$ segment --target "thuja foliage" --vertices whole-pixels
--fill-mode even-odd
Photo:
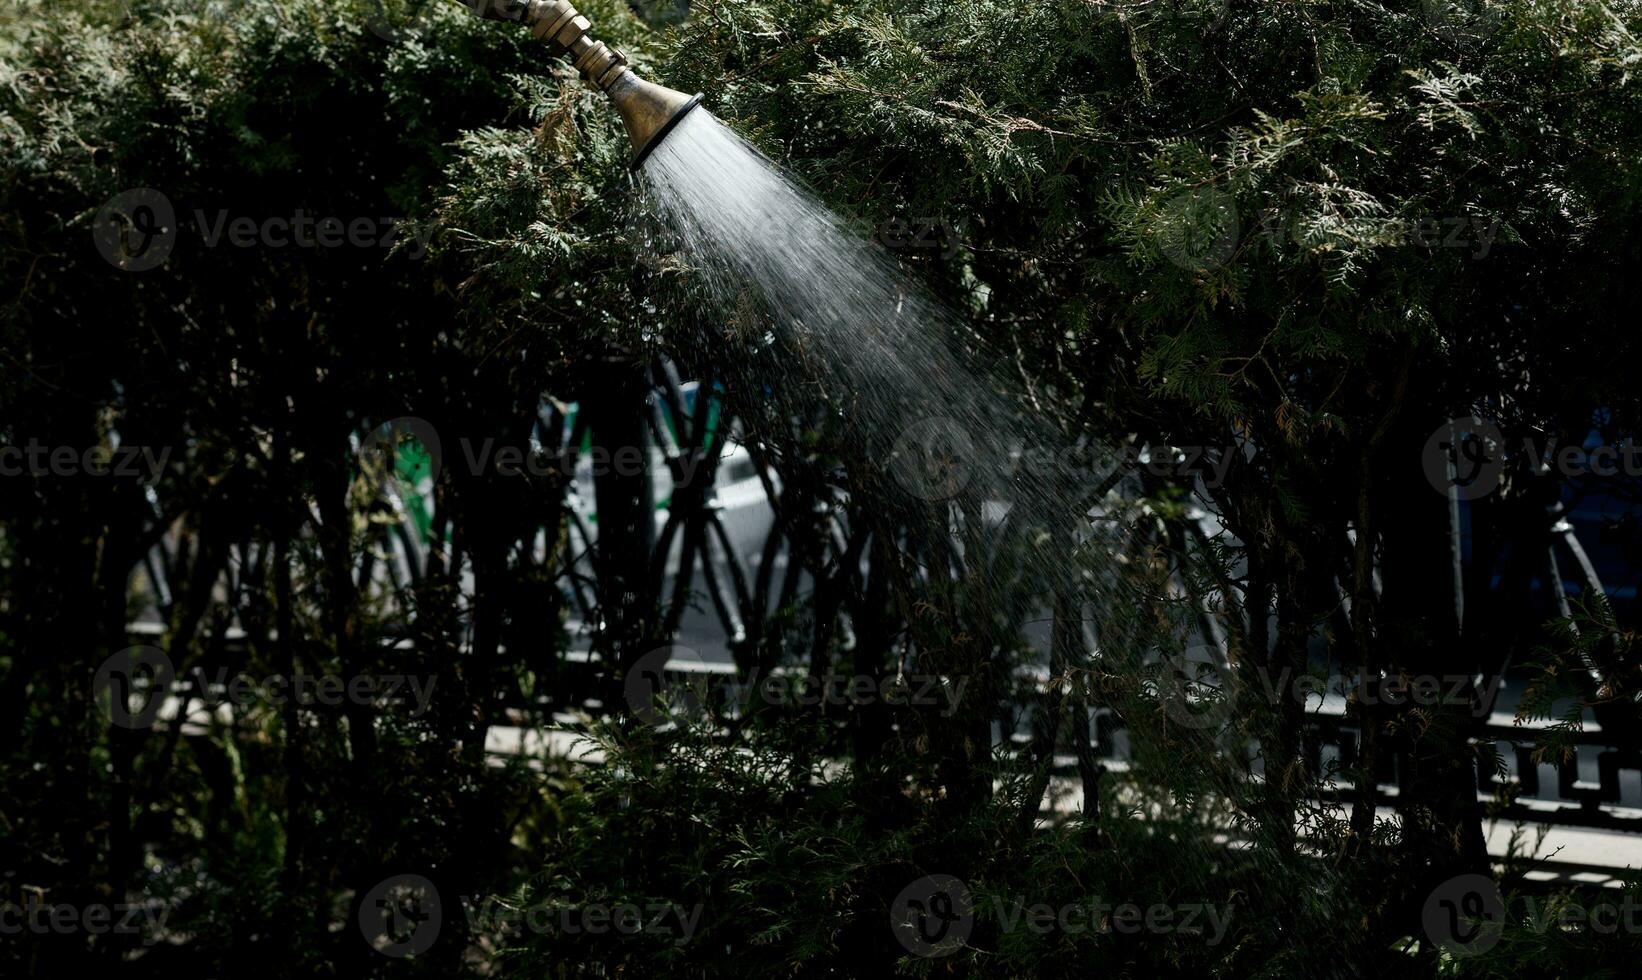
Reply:
[[[853,558],[873,571],[858,578],[810,559],[818,594],[755,631],[745,660],[892,675],[909,646],[974,650],[987,692],[948,718],[894,711],[732,713],[658,731],[625,716],[593,727],[602,765],[490,766],[483,745],[518,691],[549,689],[564,673],[565,481],[448,466],[436,481],[427,574],[386,596],[368,585],[386,514],[356,478],[354,442],[386,418],[422,416],[445,437],[530,439],[543,398],[592,398],[657,353],[704,374],[726,355],[727,312],[702,304],[687,269],[640,247],[647,220],[619,124],[597,96],[510,25],[481,22],[455,4],[314,0],[57,2],[28,5],[0,20],[2,443],[173,447],[153,484],[51,476],[0,480],[0,723],[7,725],[0,901],[155,902],[176,911],[153,947],[126,936],[51,935],[0,947],[0,962],[39,973],[97,960],[134,970],[336,975],[476,973],[910,975],[1506,973],[1525,963],[1595,974],[1626,941],[1518,930],[1489,956],[1454,960],[1422,934],[1420,905],[1437,881],[1487,869],[1467,712],[1354,705],[1364,737],[1357,775],[1394,763],[1402,783],[1395,820],[1378,819],[1372,791],[1319,805],[1295,687],[1309,669],[1472,676],[1531,649],[1548,661],[1615,657],[1591,632],[1533,631],[1554,613],[1520,576],[1494,574],[1544,511],[1544,477],[1513,467],[1503,493],[1471,505],[1467,558],[1455,576],[1448,500],[1429,485],[1421,453],[1440,422],[1481,410],[1514,437],[1571,440],[1633,432],[1638,151],[1636,4],[1189,0],[1126,3],[706,2],[682,17],[605,0],[582,5],[600,33],[661,82],[706,94],[714,111],[867,229],[895,220],[948,228],[953,247],[903,257],[995,352],[997,379],[1074,436],[1210,449],[1229,463],[1209,495],[1225,534],[1197,538],[1177,480],[1142,487],[1147,536],[1126,558],[1211,600],[1240,682],[1226,725],[1239,745],[1257,736],[1263,778],[1231,793],[1211,736],[1173,730],[1144,680],[1156,664],[1057,657],[1041,713],[1062,719],[1099,694],[1161,740],[1140,746],[1133,773],[1105,773],[1057,723],[1020,754],[990,749],[990,724],[1026,649],[1022,622],[973,622],[960,595],[906,583],[896,537],[879,526]],[[148,598],[129,571],[165,536],[176,543],[159,636],[180,668],[438,677],[429,707],[252,710],[201,736],[111,729],[91,695],[95,666],[129,643],[128,612]],[[768,419],[754,364],[724,366],[723,404],[755,426],[794,500],[860,465],[808,420]],[[431,876],[445,901],[441,939],[420,956],[392,959],[364,946],[354,922],[375,882],[408,870]],[[297,212],[396,220],[398,241],[375,252],[208,245],[215,219]],[[149,187],[175,205],[180,236],[161,270],[116,270],[95,247],[90,226],[103,201]],[[962,877],[978,909],[966,944],[940,958],[917,957],[888,927],[900,891],[933,871]],[[1212,905],[1229,925],[1220,935],[1020,927],[1021,905],[1093,905]],[[701,916],[691,937],[502,927],[465,911],[667,904]],[[1078,817],[1035,826],[1053,767],[1084,791]],[[606,637],[607,663],[656,640],[661,616]],[[1163,629],[1170,610],[1142,609],[1123,630]],[[1569,692],[1625,712],[1612,689]],[[830,626],[847,609],[854,646]]]
[[[169,910],[162,931],[7,935],[2,972],[57,972],[88,960],[161,974],[369,975],[394,963],[364,944],[355,915],[373,884],[410,868],[440,877],[452,896],[507,887],[513,843],[552,826],[551,771],[528,777],[486,765],[483,740],[503,681],[550,668],[561,649],[559,601],[541,559],[510,556],[509,541],[543,532],[556,541],[562,489],[550,477],[511,479],[448,466],[430,517],[435,553],[390,604],[372,586],[385,514],[360,481],[354,444],[381,421],[418,412],[447,437],[525,442],[547,385],[569,386],[569,350],[586,336],[551,329],[528,345],[501,343],[530,314],[526,297],[469,323],[454,295],[473,267],[450,276],[424,257],[412,223],[433,206],[462,132],[529,127],[518,78],[543,71],[526,38],[457,15],[413,19],[371,3],[37,3],[7,24],[0,116],[4,305],[3,439],[8,447],[148,447],[167,456],[140,479],[29,471],[0,480],[6,797],[1,863],[7,907],[134,904]],[[121,730],[92,695],[97,665],[139,640],[164,648],[182,678],[410,675],[434,680],[427,703],[307,708],[255,700],[201,732]],[[175,240],[162,268],[125,272],[101,251],[91,229],[106,200],[145,187],[175,211]],[[315,248],[315,221],[365,222],[366,247]],[[415,968],[455,972],[463,943],[433,949]],[[233,235],[232,222],[285,220],[272,237]],[[129,635],[128,619],[151,608],[150,634]],[[164,593],[138,567],[145,559],[163,565]]]
[[[1472,752],[1468,712],[1354,706],[1365,735],[1359,775],[1395,759],[1404,787],[1398,822],[1376,823],[1372,794],[1359,791],[1346,810],[1306,815],[1297,680],[1320,663],[1350,673],[1489,676],[1536,645],[1535,623],[1560,613],[1512,562],[1543,533],[1544,505],[1559,493],[1513,455],[1505,492],[1467,506],[1466,558],[1456,570],[1449,507],[1423,470],[1424,448],[1446,419],[1477,411],[1499,422],[1511,442],[1580,443],[1594,427],[1609,439],[1635,431],[1634,335],[1623,327],[1634,297],[1637,126],[1635,4],[1244,2],[1139,4],[708,3],[650,48],[670,85],[704,90],[718,113],[868,228],[890,219],[938,222],[958,229],[956,252],[907,256],[991,345],[1014,354],[1005,382],[1078,430],[1175,446],[1224,447],[1228,477],[1210,492],[1229,534],[1203,548],[1227,564],[1213,575],[1247,691],[1275,681],[1283,715],[1261,734],[1268,793],[1252,809],[1274,835],[1298,817],[1335,844],[1333,870],[1361,892],[1365,916],[1345,917],[1323,948],[1404,950],[1384,968],[1436,968],[1430,943],[1400,939],[1419,932],[1417,901],[1449,874],[1487,869],[1474,783],[1495,763]],[[1601,688],[1579,673],[1574,702],[1599,705],[1618,726],[1632,713],[1612,671]],[[965,969],[1025,970],[988,942]],[[1307,941],[1284,948],[1317,970],[1322,948]],[[777,934],[812,920],[797,901]],[[1596,621],[1581,634],[1594,644],[1612,628]]]

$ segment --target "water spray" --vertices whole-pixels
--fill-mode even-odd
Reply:
[[[690,95],[638,78],[622,52],[590,36],[591,22],[567,0],[458,0],[487,19],[506,20],[528,25],[533,35],[569,57],[584,79],[611,99],[627,130],[634,150],[633,168],[637,169],[674,127],[702,102],[703,94]]]

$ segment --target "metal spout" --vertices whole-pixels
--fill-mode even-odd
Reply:
[[[639,78],[628,65],[625,54],[589,36],[591,24],[568,0],[460,0],[486,18],[519,22],[529,26],[533,34],[568,55],[584,79],[611,98],[629,134],[634,151],[632,166],[636,169],[670,131],[704,99],[700,93],[691,96]]]
[[[638,168],[649,154],[688,113],[703,101],[703,94],[690,95],[641,79],[629,70],[622,75],[605,91],[612,100],[628,131],[634,149],[633,168]]]

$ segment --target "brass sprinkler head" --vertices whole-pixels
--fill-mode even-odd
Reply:
[[[625,54],[589,36],[590,22],[567,0],[461,0],[489,19],[510,20],[529,25],[534,36],[557,47],[560,53],[567,54],[584,79],[609,96],[627,128],[634,151],[633,168],[637,169],[656,146],[704,98],[701,93],[691,96],[639,78],[629,67]]]

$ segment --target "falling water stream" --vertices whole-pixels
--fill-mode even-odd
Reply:
[[[880,486],[915,503],[958,552],[966,588],[984,588],[991,608],[1028,608],[1046,615],[1057,595],[1075,594],[1076,634],[1054,667],[1063,672],[1093,663],[1114,674],[1155,670],[1160,658],[1184,657],[1190,632],[1212,613],[1175,586],[1178,603],[1160,611],[1156,577],[1122,543],[1136,521],[1147,520],[1134,480],[1118,479],[1105,494],[1095,490],[1118,467],[1113,449],[1067,440],[1059,426],[996,382],[995,366],[1013,362],[903,270],[893,256],[858,232],[705,109],[689,113],[644,162],[647,188],[673,246],[719,309],[758,309],[757,336],[769,331],[793,355],[762,380],[771,389],[812,392],[843,425],[859,465],[891,475]],[[1223,798],[1240,804],[1220,810],[1221,839],[1257,845],[1239,851],[1268,888],[1290,890],[1267,901],[1327,903],[1332,883],[1324,867],[1298,856],[1306,850],[1247,817],[1262,784],[1254,747],[1260,728],[1236,716],[1229,697],[1186,708],[1166,683],[1151,686],[1152,711],[1120,709],[1137,759],[1150,739],[1176,753],[1151,765],[1196,768]],[[1031,574],[1010,576],[986,571],[993,556],[961,553],[980,539],[965,532],[960,496],[986,501],[987,524],[1012,525],[1027,543]],[[1224,854],[1198,833],[1204,867],[1224,866]],[[1181,815],[1170,800],[1151,799],[1152,813]],[[1069,547],[1029,546],[1058,536],[1074,542]],[[1222,669],[1215,682],[1225,694],[1232,675]],[[731,335],[731,346],[751,340]]]
[[[786,381],[820,388],[846,423],[860,455],[891,475],[901,494],[936,503],[966,492],[982,498],[1034,503],[1033,517],[1047,517],[1050,504],[1076,513],[1089,507],[1067,499],[1068,488],[1057,485],[1073,461],[1104,462],[1102,474],[1114,470],[1116,457],[1066,443],[1051,420],[1023,409],[1016,398],[970,364],[1013,362],[999,351],[963,358],[954,349],[988,347],[966,321],[907,274],[891,254],[862,235],[707,111],[690,112],[643,165],[657,210],[713,300],[726,310],[755,306],[798,359]]]
[[[643,165],[655,206],[676,246],[719,309],[761,311],[751,339],[731,329],[730,345],[753,345],[772,331],[794,358],[759,366],[784,376],[760,378],[768,388],[809,392],[842,422],[856,462],[889,477],[875,486],[888,496],[911,499],[940,525],[937,533],[961,551],[965,537],[949,524],[963,518],[947,505],[961,496],[988,501],[988,523],[1042,526],[1096,540],[1090,528],[1122,525],[1122,502],[1113,494],[1091,501],[1091,488],[1117,469],[1116,455],[1104,447],[1070,443],[1053,421],[1006,390],[984,367],[1012,362],[974,333],[966,321],[905,272],[888,252],[859,233],[711,114],[700,109],[686,116]],[[1108,602],[1133,603],[1125,577],[1109,566],[1101,584]],[[1053,569],[1030,578],[1037,588],[1072,569]],[[1058,562],[1070,557],[1039,548],[1036,560]],[[979,555],[964,562],[975,573],[987,566]],[[987,583],[994,590],[1018,589],[1001,578]],[[1078,514],[1095,515],[1097,506],[1105,520],[1078,522]]]

